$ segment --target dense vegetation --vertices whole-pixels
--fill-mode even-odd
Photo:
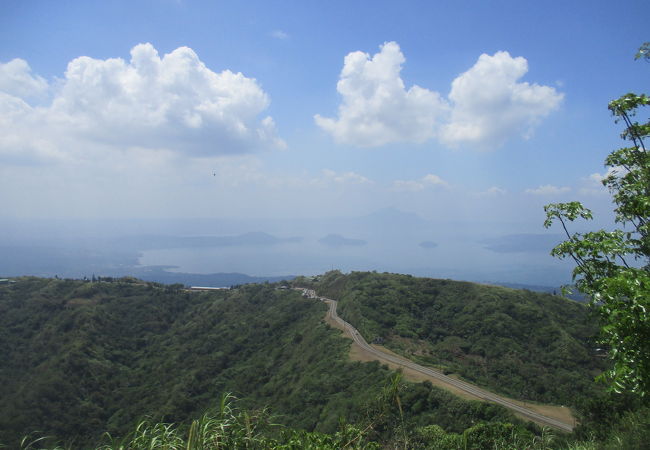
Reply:
[[[518,398],[550,403],[576,405],[581,399],[595,395],[594,377],[604,368],[603,359],[598,357],[595,346],[591,340],[598,330],[584,305],[556,296],[506,288],[445,280],[418,278],[406,275],[353,272],[348,275],[333,271],[321,277],[314,285],[320,293],[339,300],[339,314],[357,327],[368,341],[383,342],[389,348],[427,365],[438,367],[499,392]]]
[[[562,436],[521,423],[497,405],[464,401],[426,383],[404,383],[378,364],[348,362],[349,341],[323,323],[324,305],[301,297],[297,292],[267,283],[208,293],[185,292],[180,285],[167,286],[130,279],[97,282],[21,278],[0,288],[0,444],[18,447],[24,436],[23,448],[52,448],[57,441],[75,448],[346,448],[563,448],[584,449],[609,448],[641,448],[649,438],[650,416],[638,400],[601,393],[586,401],[574,444]],[[335,297],[354,290],[353,280],[365,290],[371,279],[389,280],[386,290],[403,278],[393,275],[329,273],[316,283]],[[430,288],[438,282],[468,289],[470,285],[405,277]],[[412,342],[414,338],[398,337],[397,343]],[[234,403],[224,392],[232,392],[239,400]],[[39,435],[52,437],[38,441]]]
[[[130,279],[97,282],[30,278],[18,278],[14,284],[0,285],[0,442],[15,447],[22,437],[34,431],[81,449],[98,442],[104,430],[117,437],[124,436],[146,415],[154,424],[158,421],[185,424],[216,404],[223,392],[231,392],[240,399],[241,407],[253,411],[271,405],[274,422],[288,424],[297,429],[329,433],[337,431],[341,416],[351,423],[364,422],[383,387],[390,381],[391,373],[376,363],[354,363],[348,361],[349,342],[324,323],[325,304],[302,298],[297,292],[268,284],[242,286],[236,289],[202,293],[185,291],[178,285],[167,286]],[[400,422],[411,428],[436,424],[451,432],[462,432],[473,424],[488,421],[517,422],[507,411],[495,405],[463,401],[425,383],[400,385]],[[369,439],[390,439],[395,423],[380,414],[371,414],[375,419]]]

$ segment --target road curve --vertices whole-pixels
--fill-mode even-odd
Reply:
[[[361,334],[350,324],[337,315],[337,301],[316,295],[314,291],[309,289],[301,289],[305,296],[323,301],[329,305],[328,316],[339,324],[351,335],[353,339],[361,348],[375,356],[379,361],[387,361],[397,365],[408,368],[434,378],[479,398],[501,405],[535,422],[568,432],[573,432],[573,424],[567,423],[551,417],[546,416],[516,404],[509,400],[471,384],[445,375],[440,372],[382,351],[368,344]]]

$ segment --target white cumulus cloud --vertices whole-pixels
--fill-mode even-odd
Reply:
[[[605,173],[606,174],[594,173],[582,179],[583,186],[579,189],[579,192],[584,195],[589,195],[602,196],[608,194],[608,190],[602,183],[605,178],[612,176],[620,177],[625,175],[628,171],[623,167],[618,166],[616,167],[609,167]]]
[[[363,147],[376,147],[391,143],[420,143],[436,137],[445,145],[452,146],[464,143],[480,147],[497,147],[513,136],[529,137],[542,119],[559,106],[563,96],[553,88],[519,81],[528,71],[528,61],[522,57],[513,58],[506,52],[498,52],[491,56],[486,54],[481,55],[473,67],[453,80],[448,100],[437,92],[414,85],[407,90],[400,74],[405,58],[396,42],[388,42],[380,47],[380,52],[372,56],[360,51],[348,53],[337,86],[341,99],[337,119],[315,115],[316,124],[335,138],[335,142]]]
[[[27,64],[11,62],[10,73],[22,74],[23,83],[1,83],[0,110],[5,114],[0,123],[0,133],[5,135],[0,141],[0,155],[21,153],[37,158],[45,151],[51,156],[58,153],[85,152],[101,147],[101,151],[134,147],[153,149],[164,149],[193,156],[208,156],[247,152],[256,148],[285,145],[278,137],[272,117],[259,117],[269,105],[269,99],[256,80],[228,70],[217,73],[209,69],[190,48],[181,47],[161,57],[151,44],[139,44],[132,49],[130,62],[117,58],[101,60],[83,56],[70,61],[51,103],[45,106],[33,107],[24,102],[30,91],[44,90],[41,78],[30,76]],[[49,144],[48,150],[39,149],[39,138]],[[2,79],[9,79],[5,64]]]
[[[381,46],[380,52],[371,57],[366,53],[359,51],[348,54],[345,58],[337,89],[342,98],[338,113],[338,118],[329,118],[315,115],[316,124],[332,135],[337,142],[364,147],[372,147],[399,142],[423,142],[432,137],[439,118],[446,112],[446,105],[438,93],[416,86],[406,89],[400,74],[405,59],[397,43],[389,42]]]
[[[507,190],[504,189],[496,186],[492,186],[486,190],[478,193],[479,196],[486,197],[494,197],[501,196],[507,194]]]
[[[559,106],[563,96],[553,88],[519,81],[528,71],[527,59],[520,57],[512,58],[508,52],[498,52],[492,56],[483,53],[472,68],[459,76],[453,81],[449,98],[452,104],[451,121],[441,129],[441,139],[448,144],[468,143],[489,146],[498,146],[514,135],[520,135],[526,138],[530,137],[535,127],[542,119]]]
[[[525,193],[536,195],[557,195],[571,191],[569,187],[559,187],[552,185],[543,185],[536,188],[530,188],[525,190]]]
[[[397,180],[393,182],[393,190],[400,191],[407,191],[414,192],[421,191],[429,187],[440,187],[446,189],[450,187],[448,183],[439,176],[432,174],[428,174],[417,180]]]
[[[602,186],[602,181],[606,178],[613,175],[619,177],[624,176],[628,171],[624,167],[620,166],[614,167],[608,167],[607,171],[603,174],[598,173],[594,173],[588,176],[587,180],[595,184]]]
[[[368,184],[372,182],[365,176],[359,174],[352,171],[342,173],[338,173],[332,170],[328,169],[324,169],[322,172],[326,179],[333,181],[340,184],[350,183],[351,184]]]
[[[31,73],[31,69],[26,61],[17,58],[5,63],[0,63],[0,92],[20,98],[28,99],[42,95],[48,88],[48,84],[46,80],[41,77]]]

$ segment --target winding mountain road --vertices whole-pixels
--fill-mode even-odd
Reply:
[[[357,345],[381,362],[390,363],[413,370],[427,376],[431,377],[481,399],[501,405],[522,416],[535,422],[567,432],[572,432],[574,423],[569,423],[544,415],[525,407],[519,405],[506,398],[500,396],[471,384],[445,375],[438,371],[420,365],[408,360],[380,350],[368,344],[361,334],[350,324],[337,315],[337,301],[316,295],[315,291],[302,288],[303,294],[307,297],[323,301],[329,305],[328,318],[334,321],[347,331]]]

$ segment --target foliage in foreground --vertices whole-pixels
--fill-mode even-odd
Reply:
[[[601,341],[608,349],[613,364],[603,377],[615,392],[629,391],[644,396],[650,392],[650,151],[644,142],[650,135],[650,120],[635,121],[635,117],[650,105],[650,96],[629,93],[609,103],[609,109],[617,121],[625,124],[621,136],[629,145],[609,153],[605,161],[607,173],[602,182],[612,195],[615,218],[618,228],[611,231],[601,230],[584,233],[571,233],[566,225],[577,219],[592,219],[592,212],[579,202],[550,204],[545,207],[547,218],[544,225],[548,227],[559,221],[568,239],[553,249],[552,255],[560,258],[571,257],[576,264],[573,274],[576,286],[591,299],[590,305],[598,313],[601,323]],[[636,57],[650,61],[650,43],[644,43]]]

